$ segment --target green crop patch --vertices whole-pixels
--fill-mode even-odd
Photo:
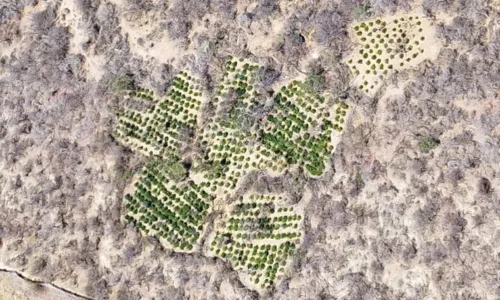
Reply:
[[[200,87],[185,71],[176,76],[173,80],[172,85],[166,98],[161,100],[155,100],[153,92],[142,89],[129,93],[131,97],[152,101],[156,104],[145,111],[139,111],[131,107],[126,107],[123,109],[114,132],[115,137],[123,143],[134,150],[136,150],[147,156],[158,156],[162,157],[179,156],[178,150],[187,138],[182,134],[196,129],[197,118],[200,107],[202,93]]]
[[[227,210],[219,204],[234,201],[241,181],[253,170],[277,177],[290,168],[302,168],[311,176],[321,176],[326,170],[349,115],[349,106],[345,103],[324,97],[317,92],[322,88],[309,82],[295,81],[279,90],[271,99],[266,99],[256,82],[255,76],[260,67],[249,61],[230,57],[225,64],[223,73],[212,95],[204,101],[202,88],[196,78],[184,71],[173,79],[165,98],[160,98],[151,91],[137,88],[124,98],[124,106],[118,117],[114,132],[116,139],[126,146],[146,156],[149,160],[139,176],[135,176],[133,191],[125,196],[126,220],[145,234],[158,237],[164,246],[179,252],[205,251],[205,241],[210,240],[212,254],[227,260],[245,275],[256,289],[266,288],[278,282],[300,241],[302,216],[294,208],[282,205],[281,195],[252,195],[241,198]],[[206,222],[214,222],[215,232],[209,230]],[[217,218],[213,221],[208,216],[213,212]],[[212,108],[207,114],[203,108]]]
[[[253,284],[262,289],[274,284],[282,277],[289,262],[300,242],[302,216],[294,212],[293,207],[284,207],[277,205],[283,201],[280,196],[272,195],[252,195],[243,197],[234,205],[229,217],[221,222],[220,229],[215,232],[210,244],[210,250],[213,254],[231,262],[234,268],[243,272],[250,277]]]
[[[139,179],[135,184],[135,191],[134,195],[126,194],[125,199],[128,212],[125,218],[146,234],[152,234],[167,242],[172,248],[187,251],[192,250],[198,241],[203,230],[205,219],[210,209],[213,197],[201,187],[190,180],[178,181],[172,180],[173,175],[178,174],[177,166],[172,167],[171,163],[154,160],[145,166]]]
[[[336,123],[333,122],[333,104],[328,104],[325,98],[317,94],[312,94],[304,90],[303,83],[295,81],[286,87],[282,87],[274,98],[275,107],[267,117],[267,121],[261,131],[262,143],[271,151],[278,155],[283,157],[288,165],[298,165],[305,168],[310,175],[319,176],[324,172],[326,160],[333,154],[334,147],[332,143],[332,135],[334,131],[342,132],[344,120],[348,106],[344,104],[337,108],[339,118],[335,119]]]
[[[257,142],[257,124],[252,120],[251,113],[259,104],[255,99],[259,95],[254,86],[254,75],[258,67],[243,60],[229,59],[226,64],[226,70],[214,96],[215,112],[203,130],[202,143],[205,147],[204,157],[214,167],[207,174],[206,179],[215,181],[212,187],[214,192],[220,189],[227,195],[235,189],[239,180],[248,174],[251,170],[264,169],[268,167],[277,170],[279,166],[279,158],[264,150]]]

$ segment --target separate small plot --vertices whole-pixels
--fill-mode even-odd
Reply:
[[[353,53],[348,57],[347,62],[352,72],[355,76],[354,85],[367,94],[373,95],[383,83],[386,78],[396,71],[416,66],[428,57],[424,55],[425,49],[433,49],[439,46],[435,39],[434,28],[430,25],[429,20],[422,15],[398,15],[400,16],[359,23],[352,28],[359,44]]]

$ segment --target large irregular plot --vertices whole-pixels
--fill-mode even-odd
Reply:
[[[129,97],[143,101],[148,101],[153,104],[148,110],[138,110],[136,105],[128,105],[122,112],[119,118],[115,131],[115,136],[125,145],[147,156],[157,156],[165,158],[175,157],[179,157],[179,150],[190,134],[195,131],[201,103],[202,93],[199,85],[186,71],[176,76],[173,80],[172,85],[166,98],[161,100],[156,100],[152,91],[140,89],[131,93]]]
[[[357,37],[358,46],[346,60],[355,77],[353,84],[368,95],[374,95],[386,78],[394,72],[409,68],[415,67],[426,59],[437,56],[436,49],[439,49],[440,45],[435,36],[435,30],[428,19],[422,14],[408,14],[362,22],[352,26],[352,34]]]
[[[260,132],[262,142],[265,147],[285,159],[288,166],[297,165],[303,167],[310,175],[317,176],[322,175],[326,167],[326,162],[334,152],[334,131],[341,134],[348,106],[337,101],[334,105],[329,105],[324,97],[317,94],[312,94],[304,90],[300,82],[295,81],[282,88],[274,97],[275,104],[274,108],[268,116]],[[336,113],[335,124],[332,120],[334,112]]]
[[[228,217],[216,223],[216,232],[211,236],[210,250],[211,254],[229,261],[235,269],[240,271],[242,279],[248,284],[254,285],[257,289],[263,289],[273,285],[282,278],[291,259],[301,241],[302,216],[296,212],[294,207],[281,206],[283,199],[278,195],[252,195],[241,196],[239,201],[233,205]]]
[[[182,165],[178,162],[153,160],[144,167],[139,179],[135,184],[135,191],[133,195],[127,194],[125,198],[128,212],[125,217],[127,221],[133,224],[144,233],[158,237],[165,245],[178,251],[190,252],[195,250],[204,228],[206,218],[212,207],[213,198],[205,189],[186,178]]]
[[[207,181],[204,185],[211,185],[210,188],[213,192],[218,191],[228,194],[236,188],[240,179],[253,170],[270,168],[276,170],[283,166],[284,162],[258,144],[257,125],[252,118],[251,113],[259,103],[255,99],[259,95],[254,87],[254,74],[258,67],[243,60],[229,59],[226,64],[226,71],[218,87],[217,92],[213,99],[215,106],[215,112],[207,125],[203,128],[202,143],[206,148],[204,159],[211,164],[212,168],[206,175]]]
[[[225,73],[211,101],[214,107],[206,122],[201,122],[202,93],[197,81],[184,71],[175,77],[165,99],[157,100],[151,91],[139,89],[130,94],[129,104],[120,116],[115,135],[124,144],[147,155],[150,160],[136,180],[134,189],[124,197],[128,212],[125,218],[145,234],[158,237],[164,246],[180,252],[194,252],[208,249],[201,242],[208,241],[212,247],[208,253],[229,260],[240,273],[246,286],[259,290],[273,285],[280,280],[301,240],[302,217],[298,207],[290,207],[280,203],[283,199],[276,195],[253,195],[241,197],[239,203],[225,204],[234,196],[239,183],[252,171],[257,170],[275,176],[292,167],[300,166],[313,176],[320,176],[324,171],[338,141],[349,114],[349,105],[309,92],[306,84],[295,81],[275,94],[274,107],[268,107],[270,101],[261,95],[255,85],[254,74],[258,67],[244,60],[230,58],[226,64]],[[214,221],[214,231],[207,232],[213,226],[206,226],[210,212],[219,217]],[[189,172],[184,168],[190,163]],[[218,209],[222,214],[213,213]]]

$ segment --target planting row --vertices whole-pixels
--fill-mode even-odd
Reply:
[[[153,101],[155,100],[154,93],[153,91],[147,89],[139,88],[138,89],[129,93],[129,96],[134,97],[145,100]]]
[[[248,197],[242,198],[233,208],[228,218],[220,224],[219,228],[213,236],[210,246],[210,251],[215,255],[229,261],[235,269],[239,270],[250,277],[252,282],[261,289],[274,285],[282,277],[289,262],[300,242],[301,235],[300,230],[302,217],[294,212],[292,207],[279,207],[275,202],[282,201],[281,197],[266,195],[252,195],[253,199],[258,196],[259,200],[252,200]]]
[[[204,226],[206,217],[211,207],[213,196],[202,187],[190,180],[180,177],[178,182],[173,180],[178,173],[176,169],[176,163],[169,162],[153,161],[145,166],[139,179],[135,184],[135,191],[133,195],[128,194],[125,196],[127,212],[126,219],[147,234],[154,235],[168,243],[172,248],[187,251],[192,250],[198,241]]]
[[[332,117],[331,106],[326,103],[325,98],[318,95],[307,93],[302,87],[301,83],[295,81],[286,87],[284,87],[274,96],[274,108],[268,115],[264,126],[259,132],[262,143],[271,151],[284,158],[288,165],[298,165],[306,169],[310,175],[319,176],[323,173],[325,166],[325,162],[331,155],[333,151],[333,146],[331,143],[331,137],[334,130],[341,132],[342,126],[333,126]]]
[[[162,157],[179,156],[178,151],[181,145],[190,139],[189,133],[195,130],[196,126],[197,118],[201,103],[201,89],[188,73],[182,73],[174,77],[167,97],[157,102],[156,105],[144,112],[128,108],[124,109],[119,119],[115,132],[115,136],[126,145],[148,156],[158,156]],[[152,92],[141,90],[135,94],[153,96]]]
[[[383,21],[379,19],[368,22],[363,22],[353,27],[354,31],[359,41],[359,46],[352,56],[350,56],[348,63],[353,73],[358,76],[356,85],[366,93],[370,93],[381,85],[383,80],[394,71],[402,69],[409,65],[419,58],[425,52],[423,44],[426,39],[424,25],[429,21],[418,16],[403,16],[391,20]]]

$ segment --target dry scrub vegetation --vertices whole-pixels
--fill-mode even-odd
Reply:
[[[0,0],[0,267],[30,277],[93,299],[499,299],[500,239],[500,189],[500,103],[500,7],[497,0],[444,1],[430,0],[312,1],[246,0],[179,1],[149,0]],[[226,56],[243,57],[261,66],[254,78],[262,93],[254,118],[270,112],[265,99],[272,99],[278,90],[296,80],[308,82],[310,89],[349,104],[352,114],[344,121],[342,138],[325,165],[331,165],[322,176],[311,177],[298,168],[276,175],[255,170],[240,181],[236,193],[240,195],[284,195],[282,207],[300,206],[300,244],[277,285],[259,293],[249,289],[231,261],[198,254],[179,253],[164,247],[157,238],[144,236],[122,220],[127,211],[122,199],[148,160],[143,155],[122,146],[113,134],[126,90],[138,90],[138,99],[125,103],[139,111],[147,111],[155,105],[146,89],[163,98],[178,72],[188,69],[207,93],[214,94],[226,68]],[[348,62],[356,46],[353,28],[359,24],[417,11],[435,30],[435,39],[441,44],[434,57],[388,75],[372,94],[359,90]],[[215,109],[206,99],[199,99],[201,116],[210,116]],[[238,198],[214,204],[234,211]],[[195,153],[199,144],[183,146],[182,153]],[[225,223],[208,230],[234,227]],[[211,119],[199,118],[201,126],[209,124]],[[208,214],[210,224],[220,216]],[[292,210],[290,224],[296,221]],[[0,282],[7,282],[5,271]],[[201,241],[212,237],[200,235]]]

